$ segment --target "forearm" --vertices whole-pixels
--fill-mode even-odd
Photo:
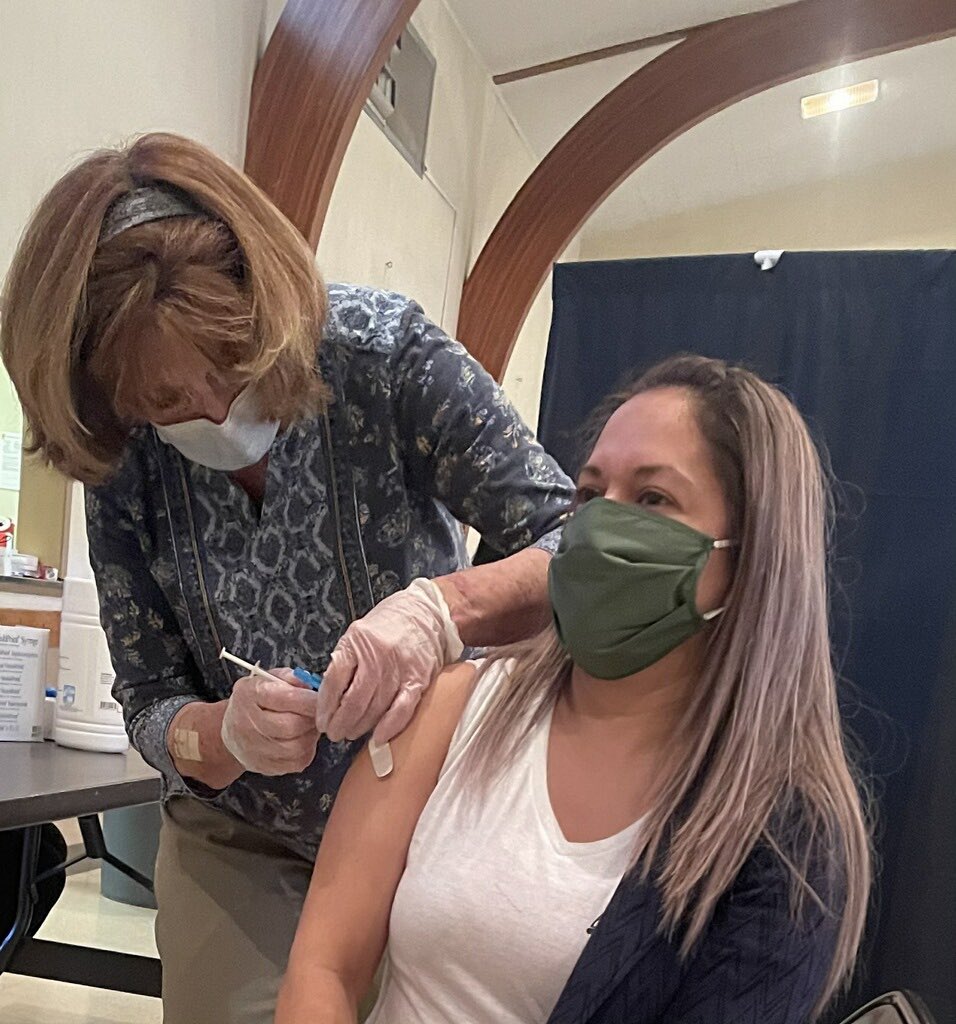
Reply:
[[[528,548],[499,561],[461,571],[436,580],[464,645],[476,647],[496,646],[530,637],[541,630],[550,620],[547,580],[550,554],[538,548]]]
[[[194,701],[181,708],[171,721],[166,736],[166,743],[174,766],[180,775],[214,789],[224,789],[241,775],[245,769],[226,748],[221,737],[222,719],[229,701],[223,700],[213,703]]]
[[[291,963],[281,986],[276,1011],[275,1024],[357,1024],[357,999],[337,973],[316,966],[306,967]]]

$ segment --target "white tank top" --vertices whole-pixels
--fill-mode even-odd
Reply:
[[[547,788],[547,754],[551,715],[537,727],[486,796],[475,798],[474,787],[461,779],[464,756],[507,668],[496,664],[479,682],[456,731],[438,782],[419,819],[392,907],[383,988],[367,1024],[545,1024],[588,938],[588,927],[602,914],[630,862],[637,840],[640,821],[614,836],[592,843],[567,842],[555,817]]]

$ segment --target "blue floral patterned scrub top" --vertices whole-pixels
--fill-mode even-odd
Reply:
[[[418,576],[435,577],[468,565],[459,520],[477,529],[494,548],[507,555],[535,543],[552,551],[573,490],[569,480],[541,448],[492,378],[414,304],[395,294],[360,287],[331,286],[329,314],[317,361],[332,394],[327,412],[281,431],[270,450],[265,493],[260,511],[229,475],[188,461],[147,427],[135,431],[119,470],[108,483],[87,491],[87,523],[102,613],[116,673],[115,696],[121,704],[132,743],[164,776],[166,795],[189,794],[273,834],[303,856],[313,857],[336,792],[359,743],[321,740],[314,764],[300,774],[272,778],[248,772],[220,793],[179,776],[167,751],[165,736],[171,719],[186,702],[226,699],[239,673],[218,659],[221,647],[268,666],[300,665],[321,673],[347,624]]]

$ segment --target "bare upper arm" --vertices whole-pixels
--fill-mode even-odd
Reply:
[[[335,971],[358,999],[370,983],[385,946],[392,900],[403,871],[407,852],[418,818],[434,788],[459,719],[473,689],[476,672],[472,665],[460,664],[444,671],[427,691],[410,726],[392,742],[394,770],[385,780],[375,777],[367,749],[357,756],[341,787],[320,846],[309,891],[290,959],[290,973],[308,974],[312,970]]]

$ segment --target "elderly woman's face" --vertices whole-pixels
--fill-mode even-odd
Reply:
[[[173,337],[158,336],[149,343],[151,372],[149,380],[138,398],[135,419],[165,426],[196,419],[206,419],[218,424],[224,421],[231,405],[244,385],[235,375],[216,366],[193,346]]]

